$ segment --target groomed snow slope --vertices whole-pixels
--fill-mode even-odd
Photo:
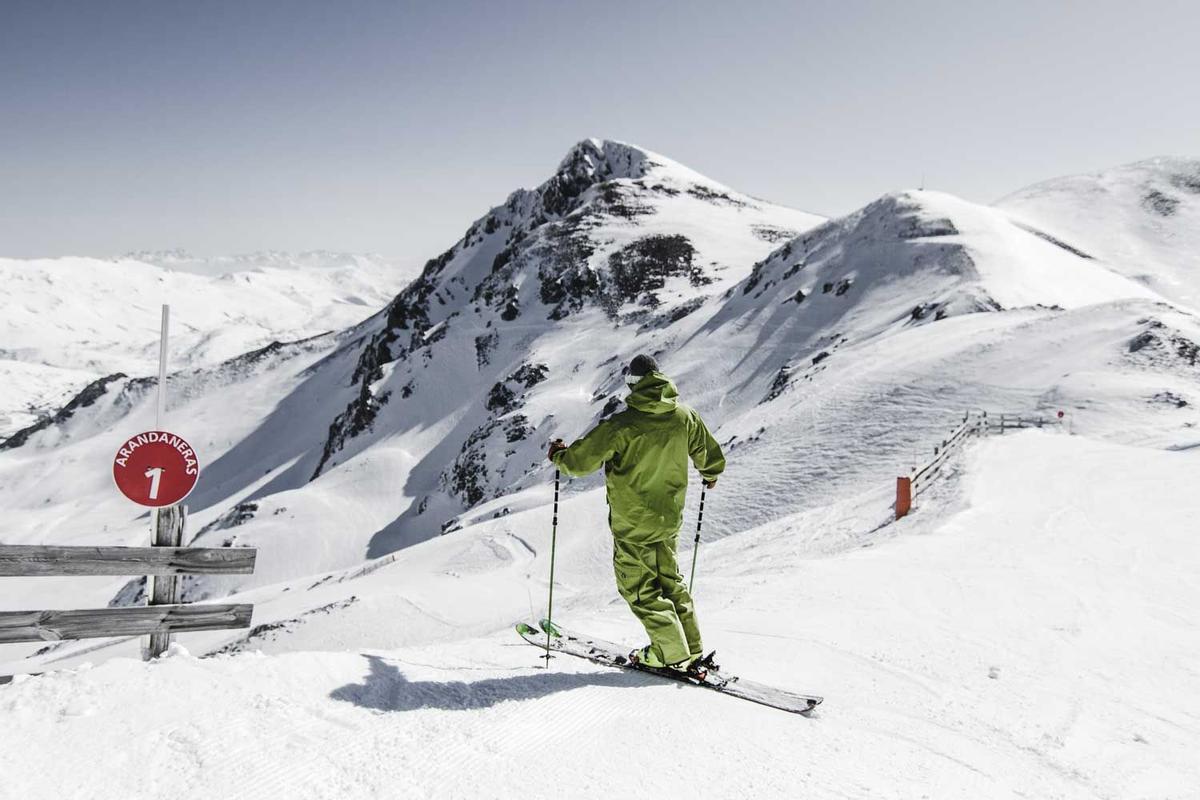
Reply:
[[[1184,798],[1199,784],[1200,715],[1193,658],[1200,647],[1200,551],[1191,524],[1200,514],[1190,453],[1134,448],[1063,435],[1033,432],[978,442],[917,514],[872,535],[860,546],[829,557],[811,556],[813,527],[856,528],[871,495],[778,521],[704,549],[697,595],[706,635],[731,670],[785,687],[818,691],[828,698],[813,720],[560,656],[549,673],[535,667],[538,655],[495,619],[493,600],[520,593],[545,567],[547,511],[515,515],[410,548],[370,575],[341,582],[388,629],[390,616],[415,617],[431,583],[471,579],[496,589],[486,602],[441,593],[448,614],[483,625],[486,636],[457,621],[393,649],[173,658],[149,665],[123,659],[1,686],[0,797],[96,796],[256,798],[562,796]],[[570,506],[564,512],[565,580],[576,596],[557,616],[565,624],[634,643],[638,637],[600,562],[606,533]],[[499,532],[522,521],[529,537],[510,559],[495,557]],[[331,610],[312,624],[333,629],[346,611]]]

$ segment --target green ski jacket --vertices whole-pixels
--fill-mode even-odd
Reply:
[[[677,388],[665,375],[654,371],[641,379],[632,389],[626,409],[599,423],[593,430],[553,456],[554,463],[567,475],[579,477],[605,467],[610,528],[616,538],[632,543],[646,544],[668,540],[680,530],[687,484],[689,457],[704,480],[715,480],[725,468],[724,454],[696,411],[678,402]]]

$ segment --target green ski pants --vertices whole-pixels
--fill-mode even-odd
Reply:
[[[691,596],[678,567],[676,552],[677,536],[665,541],[646,544],[633,544],[614,538],[614,565],[618,590],[643,625],[650,638],[653,652],[666,664],[675,664],[701,652],[703,646]]]

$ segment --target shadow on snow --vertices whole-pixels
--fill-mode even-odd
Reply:
[[[361,707],[384,711],[406,711],[424,709],[466,710],[487,708],[508,700],[527,700],[587,686],[634,687],[650,685],[653,681],[644,676],[624,671],[585,673],[566,673],[544,672],[537,674],[486,679],[473,682],[455,681],[409,681],[398,668],[379,656],[365,655],[371,670],[362,683],[349,684],[334,690],[330,695],[332,699],[352,703]]]

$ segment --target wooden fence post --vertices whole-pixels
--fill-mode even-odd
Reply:
[[[185,506],[174,505],[157,509],[153,545],[161,547],[180,547],[182,542],[186,516]],[[177,603],[178,587],[178,578],[174,575],[152,575],[146,577],[148,605],[173,605]],[[171,637],[170,631],[151,634],[145,660],[153,659],[165,653],[170,645]]]
[[[912,500],[911,483],[911,477],[898,477],[895,507],[895,517],[897,520],[908,514],[911,509]]]

